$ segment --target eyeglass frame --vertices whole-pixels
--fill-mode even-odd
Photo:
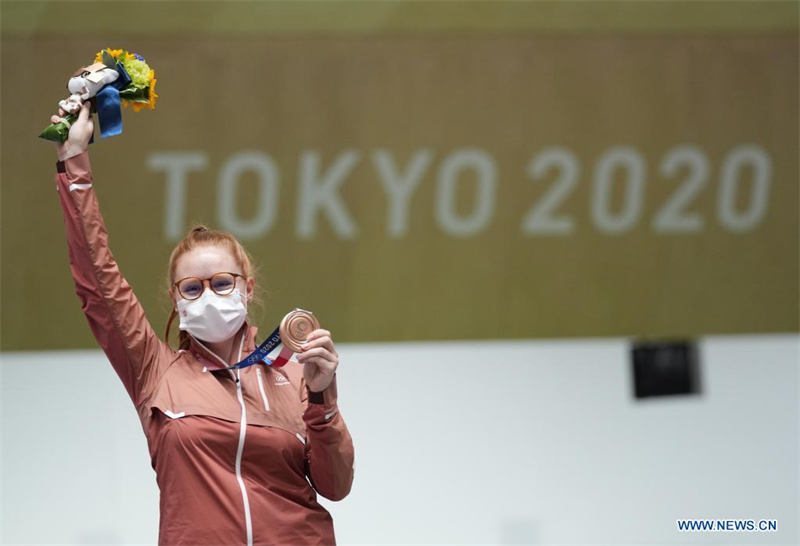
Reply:
[[[211,277],[205,278],[201,278],[193,276],[186,277],[174,282],[172,286],[176,289],[179,295],[184,299],[188,301],[192,301],[201,298],[206,289],[206,287],[212,290],[215,294],[222,296],[227,296],[231,294],[236,287],[236,282],[238,278],[247,279],[248,277],[242,274],[224,271],[215,273]],[[220,293],[215,290],[211,284],[211,279],[220,274],[225,274],[233,276],[234,278],[233,288],[231,288],[230,292],[224,293]],[[187,298],[180,289],[179,284],[189,279],[195,279],[201,282],[203,289],[195,298]]]

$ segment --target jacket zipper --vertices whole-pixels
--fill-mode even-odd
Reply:
[[[237,369],[235,375],[232,370],[229,370],[235,380],[237,396],[241,409],[240,431],[235,463],[235,470],[236,478],[241,490],[245,514],[245,519],[247,546],[253,546],[253,536],[252,523],[248,498],[245,484],[242,477],[241,468],[241,464],[246,432],[246,413],[245,404],[243,398],[242,387],[240,379],[240,369]],[[241,354],[244,337],[242,335],[242,341],[239,352],[239,360],[241,360]]]
[[[265,410],[266,411],[270,411],[270,407],[265,391],[262,380],[262,372],[260,368],[256,368],[258,383]]]

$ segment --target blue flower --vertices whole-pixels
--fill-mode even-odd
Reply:
[[[138,60],[141,61],[145,61],[144,57],[143,57],[137,53],[134,53],[134,57]]]

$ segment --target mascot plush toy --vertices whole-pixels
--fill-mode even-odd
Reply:
[[[59,102],[59,106],[66,112],[70,114],[75,114],[80,110],[82,103],[96,96],[101,89],[119,78],[119,71],[108,67],[102,63],[96,63],[92,65],[78,70],[70,79],[67,86],[70,93],[73,93],[68,98]]]
[[[39,136],[45,139],[63,143],[67,138],[71,124],[75,121],[82,104],[88,100],[92,100],[92,111],[97,113],[100,126],[100,137],[107,137],[122,133],[121,106],[133,105],[134,111],[138,111],[145,106],[154,109],[156,97],[154,71],[149,67],[142,56],[122,50],[107,49],[97,53],[94,64],[80,68],[73,74],[67,85],[70,96],[59,102],[60,108],[66,113],[59,121],[48,126]]]

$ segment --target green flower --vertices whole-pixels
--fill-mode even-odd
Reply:
[[[131,78],[134,86],[140,89],[150,87],[150,80],[149,76],[151,69],[145,62],[134,58],[122,60],[122,63],[126,71]]]

